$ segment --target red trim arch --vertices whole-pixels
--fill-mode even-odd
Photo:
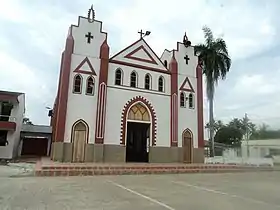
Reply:
[[[138,102],[142,102],[145,106],[146,105],[149,110],[151,114],[152,122],[152,146],[155,146],[156,144],[157,123],[156,114],[154,109],[150,102],[143,97],[141,96],[137,96],[133,98],[126,103],[123,109],[121,117],[121,128],[120,143],[121,145],[125,145],[125,136],[126,130],[127,118],[126,117],[129,110],[132,105]]]

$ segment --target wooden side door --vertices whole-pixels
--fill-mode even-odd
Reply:
[[[79,130],[75,130],[77,131],[74,131],[74,137],[73,154],[73,162],[84,162],[85,151],[86,137],[86,131]]]
[[[185,131],[183,134],[182,144],[183,148],[183,159],[184,163],[192,163],[192,137],[189,131]]]

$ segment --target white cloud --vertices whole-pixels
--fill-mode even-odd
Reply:
[[[254,96],[257,95],[267,94],[276,93],[280,90],[277,79],[268,77],[268,76],[263,75],[259,74],[254,74],[256,75],[243,75],[236,84],[235,86],[235,90],[241,93],[250,94]]]
[[[109,32],[109,43],[113,54],[135,41],[139,38],[138,29],[151,30],[151,35],[145,38],[159,56],[165,48],[170,49],[176,48],[176,42],[181,41],[185,30],[193,44],[203,41],[202,26],[207,25],[211,28],[216,36],[221,36],[226,40],[234,63],[265,51],[275,45],[279,36],[275,22],[276,15],[271,12],[272,3],[266,1],[264,6],[260,6],[254,1],[231,0],[222,3],[218,1],[166,0],[124,0],[108,4],[101,1],[96,3],[96,18],[104,23],[103,28]],[[21,46],[15,46],[5,30],[0,30],[0,88],[27,92],[27,103],[30,108],[28,112],[37,123],[48,123],[48,118],[39,116],[45,111],[44,105],[52,105],[56,87],[56,82],[58,75],[54,76],[59,69],[60,54],[64,46],[69,24],[77,24],[78,15],[86,15],[88,7],[92,4],[90,0],[72,3],[67,6],[56,1],[26,3],[29,1],[11,0],[2,3],[0,9],[0,24],[5,23],[5,26],[16,27],[20,24],[24,31],[26,42],[30,48],[37,49],[36,54],[32,54],[29,61],[23,61],[16,58],[9,52],[15,51]],[[268,94],[273,95],[280,91],[277,85],[280,79],[279,58],[272,60],[263,61],[262,72],[256,72],[252,70],[254,64],[248,63],[246,68],[239,67],[231,73],[226,81],[219,83],[217,93],[222,89],[228,90],[222,95],[217,94],[215,107],[215,111],[218,117],[225,119],[232,116],[244,114],[244,106],[254,99],[257,105],[260,101],[260,97]],[[256,106],[254,113],[261,112],[265,114],[266,105]],[[204,87],[204,96],[205,110],[207,114],[207,99]],[[37,59],[38,66],[30,66],[30,61]],[[276,72],[275,66],[278,71],[274,76],[270,75],[270,71]],[[278,110],[271,104],[270,110]],[[43,72],[41,68],[48,69],[48,72]],[[44,63],[47,59],[53,63]],[[236,82],[232,81],[238,76]],[[38,104],[38,99],[43,101]],[[207,115],[204,118],[207,122]],[[278,100],[276,96],[273,100]]]
[[[26,21],[25,17],[26,18],[24,10],[21,9],[21,6],[19,1],[15,0],[8,0],[10,1],[5,1],[1,2],[0,13],[0,20],[7,20],[15,22],[24,22]]]
[[[1,81],[0,88],[3,89],[15,90],[20,92],[24,92],[28,93],[29,97],[35,99],[41,100],[43,101],[45,97],[52,95],[46,88],[46,83],[44,82],[44,78],[40,78],[40,74],[36,74],[36,71],[33,69],[20,62],[19,62],[8,55],[0,51],[0,67]]]
[[[251,56],[273,45],[275,36],[275,31],[270,18],[270,11],[265,10],[261,7],[255,7],[244,1],[238,1],[225,3],[222,5],[218,3],[210,5],[202,1],[194,1],[178,0],[174,1],[144,0],[136,0],[127,7],[116,9],[107,17],[105,23],[115,25],[119,30],[121,34],[121,46],[127,45],[138,38],[137,30],[143,27],[152,30],[151,37],[147,38],[154,46],[156,52],[160,54],[166,47],[175,49],[177,41],[182,39],[184,32],[187,31],[189,37],[193,43],[197,43],[203,41],[203,35],[201,30],[202,26],[207,25],[213,30],[216,35],[223,36],[228,43],[230,52],[233,58],[237,59]]]
[[[1,78],[0,89],[3,90],[15,91],[22,92],[26,93],[26,113],[34,122],[42,124],[46,124],[47,117],[45,108],[50,102],[53,98],[53,93],[51,93],[47,87],[48,83],[40,73],[36,74],[36,70],[32,69],[24,64],[14,59],[8,55],[0,51],[0,72]]]

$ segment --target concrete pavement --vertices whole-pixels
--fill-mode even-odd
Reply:
[[[109,210],[118,209],[122,210],[141,209],[157,210],[161,209],[178,210],[194,209],[199,210],[264,210],[273,210],[280,209],[280,202],[279,198],[280,192],[280,172],[256,172],[225,174],[189,174],[167,175],[104,176],[82,177],[28,177],[18,178],[0,177],[0,210],[20,210],[24,209],[29,210],[90,210],[100,209]]]

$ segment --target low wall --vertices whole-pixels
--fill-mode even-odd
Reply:
[[[273,161],[275,165],[280,165],[280,156],[273,156]]]
[[[249,158],[235,157],[229,158],[227,157],[218,156],[214,157],[206,157],[205,159],[205,163],[208,164],[226,164],[243,165],[247,165],[264,166],[274,166],[274,163],[272,158]]]

